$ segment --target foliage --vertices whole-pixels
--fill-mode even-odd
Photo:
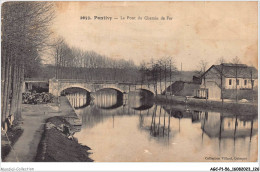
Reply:
[[[141,83],[152,83],[156,89],[157,90],[157,84],[159,81],[160,85],[161,95],[163,92],[163,90],[166,90],[166,81],[167,83],[170,79],[170,82],[172,82],[173,72],[176,71],[177,71],[177,69],[175,65],[174,60],[172,57],[162,57],[161,59],[155,60],[151,59],[151,61],[147,63],[143,62],[141,64],[139,68],[139,72],[141,73]],[[165,88],[162,88],[161,84],[163,81],[164,79],[165,84]],[[156,92],[157,95],[157,91]]]
[[[34,104],[49,103],[53,103],[54,101],[54,96],[50,93],[43,93],[45,92],[41,93],[31,92],[27,92],[22,94],[22,99],[23,97],[22,102],[24,104]]]
[[[48,39],[51,33],[48,28],[53,17],[53,12],[52,3],[48,2],[5,2],[2,6],[2,53],[1,64],[2,62],[1,71],[2,84],[1,91],[1,112],[2,116],[1,120],[3,125],[6,118],[13,115],[15,120],[21,119],[22,87],[24,77],[34,76],[38,70],[41,61],[38,54],[48,46]]]
[[[117,59],[113,59],[99,54],[93,51],[83,51],[79,49],[73,47],[69,47],[60,37],[54,47],[53,54],[54,52],[56,70],[55,73],[55,78],[61,79],[66,77],[67,73],[67,70],[70,69],[71,77],[73,79],[78,77],[78,74],[76,71],[83,70],[78,73],[82,73],[83,73],[84,70],[89,69],[96,69],[100,68],[105,69],[115,69],[113,75],[117,75],[117,71],[116,69],[132,69],[136,68],[133,61],[131,60]],[[85,78],[81,76],[81,79],[85,79],[88,77],[86,76]],[[91,74],[91,77],[95,77],[90,73],[87,74]]]

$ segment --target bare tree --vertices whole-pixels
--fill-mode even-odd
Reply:
[[[254,86],[253,73],[253,68],[251,68],[250,73],[250,78],[251,86],[252,94],[251,92],[252,96],[252,100],[254,103]]]
[[[221,57],[217,59],[217,63],[220,64],[226,63],[226,59],[225,61],[224,57]]]
[[[147,67],[145,62],[143,60],[140,65],[140,69],[139,70],[141,74],[141,89],[142,87],[142,86],[146,80],[146,73]]]
[[[232,62],[235,66],[235,73],[234,71],[235,75],[235,83],[236,97],[236,104],[238,101],[238,86],[239,82],[238,77],[238,65],[240,64],[240,60],[236,55],[236,57],[232,59]]]
[[[201,81],[203,79],[203,83],[205,90],[206,88],[206,77],[205,73],[208,67],[208,61],[207,61],[204,59],[200,60],[200,61],[198,65],[198,70],[196,72],[200,77]],[[206,96],[206,103],[208,98],[208,93],[207,91],[205,92]],[[203,78],[202,77],[203,75]]]
[[[2,65],[1,69],[2,75],[2,90],[1,110],[2,116],[1,120],[3,128],[5,120],[11,116],[14,116],[16,121],[21,119],[22,88],[22,84],[26,73],[30,73],[29,70],[36,70],[33,66],[39,64],[39,52],[43,50],[48,43],[47,39],[51,33],[47,28],[48,28],[53,17],[52,3],[48,2],[5,2],[2,7],[2,48]]]
[[[236,57],[233,58],[232,61],[233,64],[240,64],[241,62],[240,58],[236,56]]]
[[[208,62],[204,59],[199,62],[200,73],[204,74],[206,71],[208,66]],[[204,82],[204,86],[206,89],[206,85],[205,76],[206,78],[205,74],[203,78]]]
[[[224,65],[222,62],[220,65],[219,77],[220,79],[221,95],[222,106],[222,108],[224,104],[224,100],[223,89],[224,89],[223,86],[224,72]]]
[[[174,58],[170,56],[169,59],[169,64],[168,62],[169,66],[170,81],[170,94],[172,94],[172,85],[173,83],[172,82],[173,72],[178,70],[177,69],[177,68],[174,62]]]

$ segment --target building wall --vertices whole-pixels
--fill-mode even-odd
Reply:
[[[209,71],[208,71],[204,77],[202,77],[202,81],[201,86],[202,87],[206,86],[207,88],[207,83],[211,82],[209,83],[215,82],[217,86],[218,84],[220,87],[221,83],[220,76],[218,70],[217,72],[215,68],[213,68]],[[205,76],[205,80],[204,78]]]
[[[198,89],[200,86],[199,84],[188,82],[184,82],[183,87],[180,91],[175,93],[176,96],[195,96],[194,94],[194,90]]]
[[[221,91],[220,87],[215,83],[217,82],[207,82],[208,94],[208,99],[221,99]]]
[[[238,94],[238,99],[245,99],[249,100],[254,99],[254,100],[258,97],[253,97],[251,88],[252,88],[251,82],[251,78],[238,78],[238,83],[237,87],[238,91],[236,93],[236,78],[225,78],[223,75],[223,83],[222,81],[223,87],[223,98],[226,99],[234,99],[236,98],[236,94]],[[221,99],[221,76],[215,68],[210,68],[212,69],[208,71],[204,77],[206,79],[202,78],[202,84],[201,82],[200,88],[207,88],[208,90],[208,99]],[[254,90],[256,90],[258,86],[258,80],[253,78],[254,82]]]
[[[257,100],[258,98],[257,90],[253,90],[249,89],[248,90],[244,89],[238,89],[236,92],[236,89],[223,89],[223,98],[226,99],[234,99],[235,101],[236,97],[236,93],[237,94],[238,100],[244,99],[249,100]]]
[[[220,90],[221,85],[221,81],[220,76],[217,70],[213,68],[210,71],[209,70],[205,76],[205,80],[204,78],[202,78],[202,82],[200,86],[200,88],[207,88],[208,90],[208,99],[221,99],[221,88]],[[223,86],[225,81],[223,78]]]
[[[251,79],[249,78],[238,78],[237,81],[238,79],[238,83],[237,88],[240,89],[251,89],[252,87],[251,83]],[[223,88],[228,89],[236,89],[236,78],[225,78],[225,85],[224,85],[225,87]],[[258,80],[257,79],[253,79],[254,85],[254,87],[257,87],[258,83]]]

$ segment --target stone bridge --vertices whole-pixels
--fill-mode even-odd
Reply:
[[[51,93],[55,96],[60,96],[62,91],[68,88],[73,88],[73,87],[77,88],[81,88],[91,93],[91,92],[95,92],[99,90],[107,88],[112,89],[114,89],[123,93],[127,93],[131,91],[140,90],[145,90],[153,93],[154,94],[158,93],[159,94],[161,93],[161,89],[157,83],[157,90],[155,89],[154,84],[142,84],[122,83],[117,83],[114,81],[92,81],[80,80],[60,79],[50,79],[49,82],[49,93]],[[162,88],[165,88],[165,84],[162,84]],[[168,81],[167,86],[171,85]]]

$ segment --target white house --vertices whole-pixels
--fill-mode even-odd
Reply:
[[[195,90],[195,97],[201,98],[216,99],[221,99],[221,88],[222,86],[223,95],[227,96],[228,99],[230,95],[229,92],[231,92],[235,90],[240,90],[240,92],[242,92],[241,90],[252,90],[258,87],[258,82],[257,69],[253,67],[248,66],[244,64],[237,64],[223,63],[219,65],[212,65],[201,77],[201,81],[200,89]]]

